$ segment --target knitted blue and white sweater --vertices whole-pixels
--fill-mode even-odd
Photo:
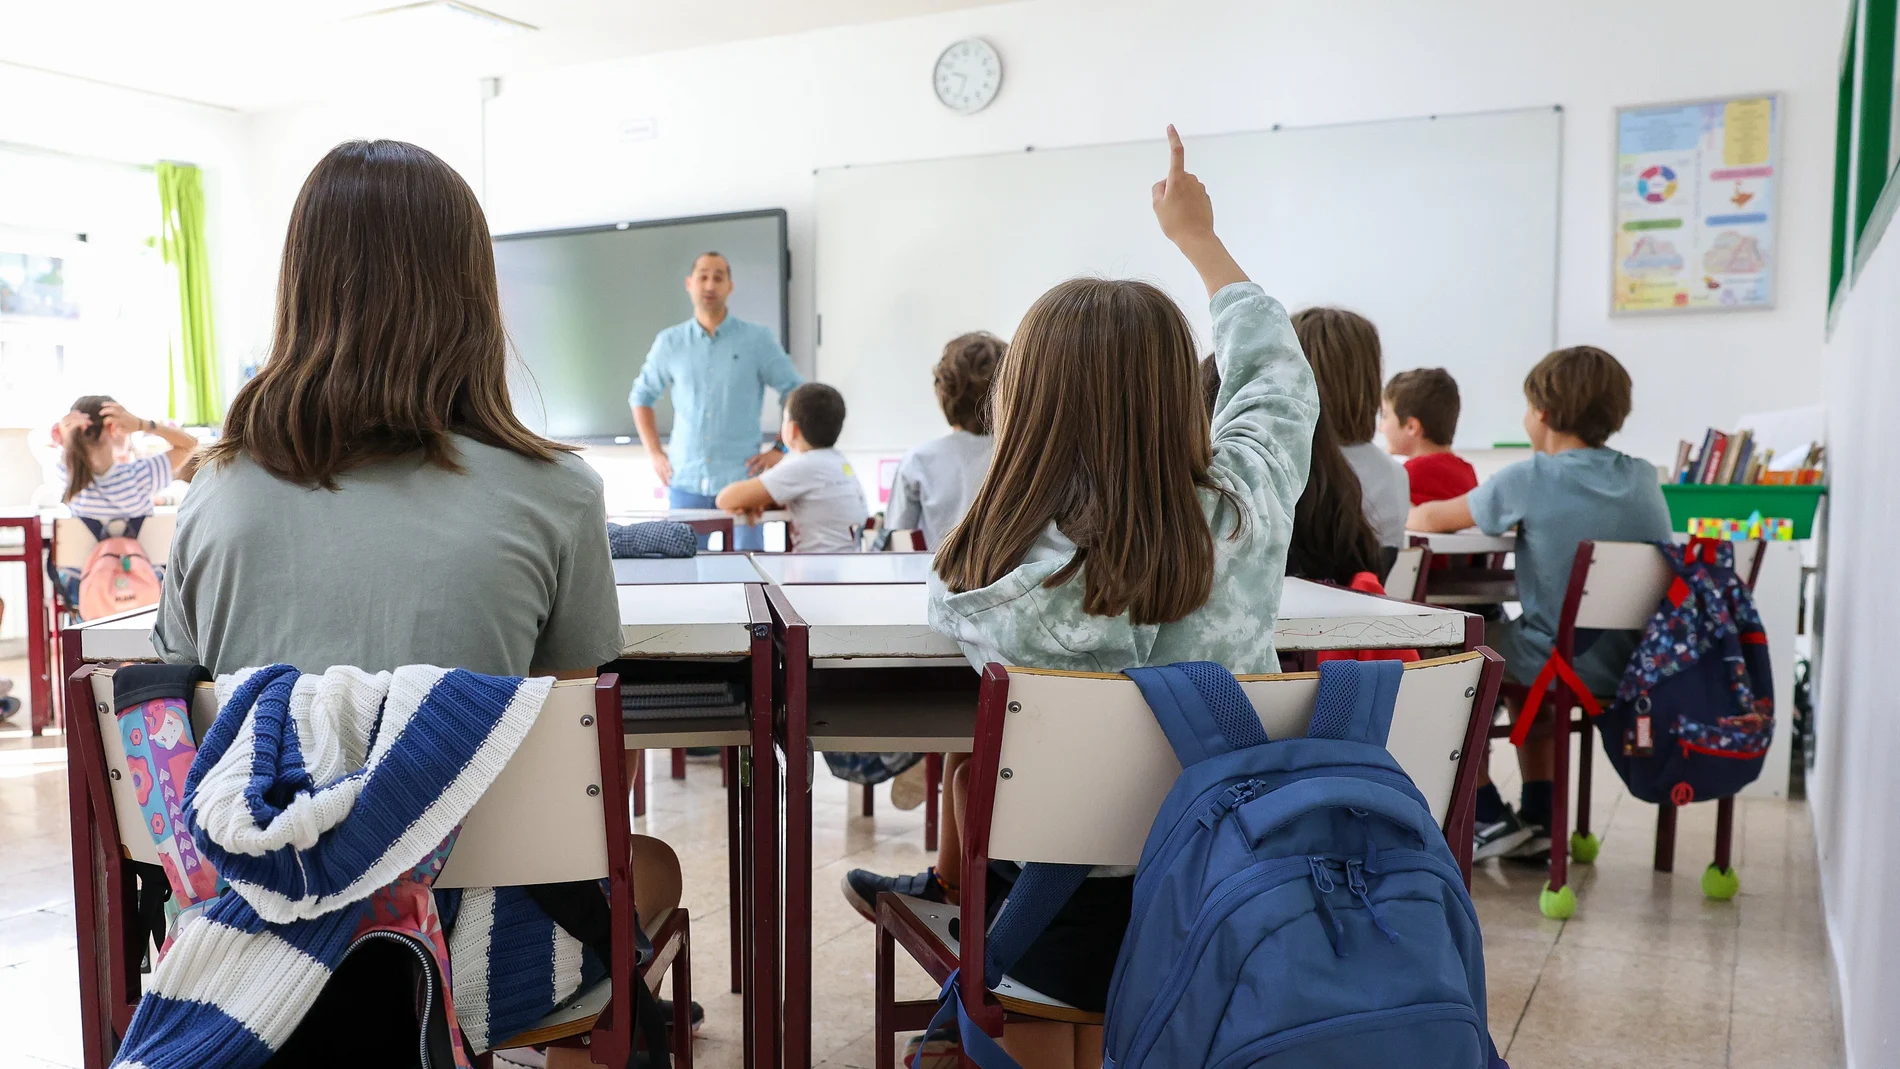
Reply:
[[[220,716],[207,734],[186,784],[184,816],[196,840],[232,888],[181,929],[153,974],[114,1064],[129,1069],[181,1069],[211,1065],[232,1069],[260,1066],[288,1039],[347,950],[370,895],[418,865],[456,829],[527,735],[550,691],[553,680],[489,676],[417,665],[373,675],[345,666],[307,677],[285,664],[223,676],[217,682]]]

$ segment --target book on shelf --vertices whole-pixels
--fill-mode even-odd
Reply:
[[[1693,485],[1818,485],[1824,480],[1825,448],[1819,443],[1808,444],[1799,464],[1776,464],[1777,451],[1762,446],[1752,430],[1746,428],[1728,433],[1712,427],[1706,431],[1699,449],[1686,440],[1679,441],[1675,464],[1671,471],[1671,482]]]

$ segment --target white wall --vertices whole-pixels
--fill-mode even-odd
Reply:
[[[1828,406],[1829,484],[1825,640],[1818,679],[1817,760],[1809,786],[1829,929],[1840,982],[1850,1066],[1866,1067],[1900,1065],[1900,925],[1892,903],[1900,874],[1900,696],[1890,669],[1900,636],[1900,579],[1892,564],[1894,531],[1900,531],[1900,452],[1893,447],[1893,401],[1900,393],[1900,251],[1900,237],[1890,230],[1845,302],[1827,354],[1826,392]]]

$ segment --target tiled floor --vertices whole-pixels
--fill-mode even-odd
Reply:
[[[1514,1069],[1734,1067],[1738,1069],[1818,1069],[1844,1064],[1831,998],[1810,820],[1804,804],[1752,800],[1739,805],[1738,859],[1743,891],[1730,904],[1705,901],[1697,880],[1712,851],[1713,806],[1694,806],[1683,816],[1676,875],[1651,873],[1654,810],[1629,798],[1604,764],[1595,810],[1604,850],[1596,865],[1576,868],[1581,909],[1568,923],[1544,920],[1535,906],[1542,870],[1490,863],[1479,868],[1474,891],[1485,934],[1491,1029]],[[63,750],[57,736],[29,741],[21,718],[0,730],[0,1067],[78,1066],[79,1052]],[[847,785],[824,777],[815,790],[814,1049],[823,1066],[872,1067],[873,930],[842,901],[835,886],[852,866],[906,873],[924,868],[920,811],[900,812],[883,803],[874,819],[861,818]],[[669,840],[682,855],[694,925],[694,983],[709,1018],[695,1054],[704,1069],[739,1065],[739,999],[729,994],[723,794],[715,764],[693,764],[684,783],[670,781],[658,756],[650,812],[637,829]],[[927,997],[933,987],[919,969],[900,975],[899,997]],[[0,675],[24,676],[23,664],[0,662]],[[1495,762],[1502,781],[1510,774],[1503,759]]]

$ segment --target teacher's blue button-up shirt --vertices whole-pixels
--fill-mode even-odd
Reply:
[[[760,424],[766,386],[783,397],[804,381],[770,329],[729,315],[710,335],[694,318],[658,333],[628,397],[632,407],[653,406],[670,388],[674,415],[667,453],[674,470],[672,486],[694,493],[713,495],[731,483],[746,479],[745,460],[759,452],[762,438]]]

